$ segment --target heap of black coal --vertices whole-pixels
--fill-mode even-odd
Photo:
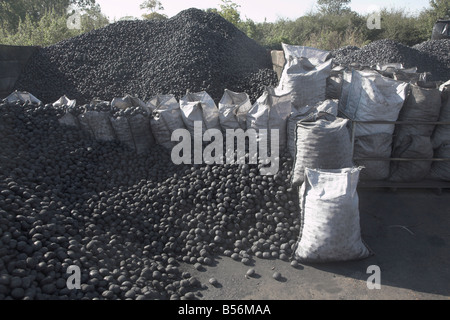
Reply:
[[[437,81],[446,81],[450,79],[450,69],[448,61],[448,52],[445,51],[445,41],[441,40],[437,42],[427,42],[424,44],[412,47],[407,46],[392,40],[385,39],[383,40],[375,41],[359,49],[355,47],[345,47],[333,51],[332,55],[336,64],[344,66],[349,66],[353,64],[357,64],[365,66],[373,66],[378,64],[401,63],[406,68],[410,68],[417,67],[418,73],[427,72],[431,74],[430,80]]]
[[[157,94],[174,94],[178,99],[188,91],[192,92],[207,91],[215,101],[219,101],[225,89],[248,93],[253,102],[260,96],[265,85],[275,86],[278,81],[272,66],[270,56],[266,49],[248,37],[232,24],[217,14],[195,9],[188,9],[168,20],[128,21],[120,21],[102,28],[39,50],[30,60],[16,83],[16,90],[31,92],[45,103],[52,103],[64,94],[79,103],[87,103],[93,98],[108,100],[130,94],[146,100]]]

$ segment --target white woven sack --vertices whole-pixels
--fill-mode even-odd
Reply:
[[[407,98],[399,114],[398,121],[413,122],[435,122],[439,120],[442,102],[441,101],[441,93],[437,87],[433,87],[430,82],[430,87],[426,87],[426,84],[420,82],[417,84],[410,84],[410,90]],[[431,137],[435,129],[436,125],[418,124],[409,124],[407,125],[396,125],[395,132],[395,136],[400,137],[411,135],[424,136]],[[394,141],[394,145],[396,145],[396,141]]]
[[[115,134],[117,140],[125,145],[129,148],[134,151],[136,151],[136,147],[134,141],[133,134],[128,120],[127,117],[121,117],[113,118],[115,117],[110,117],[110,122],[112,127],[113,127]]]
[[[299,239],[296,246],[295,255],[297,259],[307,262],[324,262],[358,260],[368,257],[370,252],[363,242],[361,236],[359,209],[359,198],[357,192],[357,186],[361,168],[354,167],[335,170],[305,169],[305,182],[300,190],[301,225]]]
[[[141,114],[130,116],[126,116],[126,122],[125,119],[119,119],[111,120],[111,123],[114,123],[113,127],[117,130],[116,135],[120,141],[121,141],[132,148],[131,140],[128,133],[131,131],[133,143],[134,143],[134,150],[139,154],[147,152],[156,142],[151,129],[150,122],[150,113],[151,111],[147,104],[140,99],[129,95],[127,95],[121,98],[117,97],[112,100],[111,107],[115,107],[124,110],[133,107],[137,107],[144,111],[145,115]]]
[[[252,107],[248,94],[244,93],[238,93],[225,89],[224,94],[219,104],[219,120],[222,130],[232,129],[233,130],[239,129],[246,130],[247,127],[246,122],[246,118],[247,114]]]
[[[68,98],[65,95],[61,97],[57,101],[52,104],[55,107],[61,107],[66,106],[64,107],[72,108],[76,106],[76,100],[72,100]]]
[[[287,125],[287,142],[289,153],[293,158],[295,155],[296,149],[295,134],[298,122],[305,119],[313,113],[317,114],[320,112],[325,112],[337,117],[338,113],[338,100],[326,100],[313,107],[307,106],[300,108],[294,108],[288,120]]]
[[[176,143],[170,140],[174,130],[186,128],[182,118],[180,106],[174,95],[157,95],[150,100],[147,104],[152,111],[150,120],[152,132],[157,144],[161,145],[167,149],[171,150]]]
[[[331,73],[332,63],[332,59],[316,65],[306,57],[296,58],[290,57],[283,71],[278,88],[286,92],[291,92],[292,96],[292,103],[294,108],[300,108],[309,105],[314,105],[326,99],[327,80]]]
[[[445,143],[450,143],[450,125],[437,125],[434,132],[432,136],[432,140],[433,148],[437,149]],[[439,122],[450,122],[450,81],[441,87],[442,95],[442,99],[443,103],[440,111]]]
[[[333,114],[323,113],[313,113],[308,117],[301,121],[297,122],[295,141],[295,154],[292,175],[292,185],[297,186],[302,184],[304,180],[304,172],[305,168],[330,169],[339,169],[353,166],[351,137],[348,128],[349,120],[335,117]]]
[[[359,71],[355,70],[353,73],[347,103],[344,110],[345,114],[353,120],[360,121],[396,121],[402,108],[406,98],[409,84],[404,82],[398,81],[385,77],[374,71]],[[355,130],[355,136],[363,136],[384,133],[393,134],[395,129],[395,125],[387,124],[357,124]]]
[[[289,57],[298,58],[304,57],[307,58],[312,62],[316,64],[320,64],[326,61],[330,57],[330,53],[331,52],[315,48],[303,46],[299,46],[282,43],[282,47],[286,61],[289,61]]]
[[[283,153],[287,146],[287,121],[292,111],[291,97],[290,93],[279,92],[276,88],[266,87],[265,91],[259,99],[255,103],[247,115],[247,129],[255,129],[257,133],[260,129],[267,130],[268,136],[268,141],[271,141],[271,134],[272,130],[279,130],[279,154]]]
[[[211,140],[212,137],[204,133],[209,129],[216,129],[220,130],[219,115],[219,111],[214,101],[206,91],[195,93],[188,92],[185,96],[180,99],[180,106],[183,122],[193,138],[195,134],[194,127],[195,122],[202,122],[202,137],[194,137],[202,142],[203,136],[207,140]]]
[[[125,97],[118,97],[114,98],[111,102],[111,107],[115,107],[123,110],[132,107],[140,107],[144,109],[148,109],[145,103],[141,100],[139,98],[128,95],[123,96]]]
[[[115,134],[110,122],[110,116],[109,112],[87,111],[79,116],[78,119],[80,123],[82,128],[86,129],[86,126],[90,127],[87,131],[92,134],[93,137],[98,141],[115,141]]]
[[[58,121],[61,125],[73,127],[79,127],[79,123],[76,117],[71,113],[70,114],[70,109],[75,107],[76,105],[76,100],[72,100],[68,99],[65,95],[52,104],[55,107],[64,107],[65,111],[65,113],[62,117],[58,119]]]
[[[431,177],[437,179],[445,181],[450,181],[450,162],[448,161],[436,161],[432,163],[431,173]],[[446,143],[444,143],[437,149],[435,153],[435,157],[441,159],[449,159],[450,157],[450,142]]]
[[[342,79],[342,86],[339,101],[339,110],[345,111],[345,109],[347,104],[352,78],[352,72],[350,71],[345,71],[344,69]]]
[[[432,159],[434,154],[430,137],[424,136],[407,135],[397,142],[397,145],[393,145],[392,157],[397,158],[420,159],[417,161],[392,161],[391,166],[391,172],[389,180],[397,182],[417,182],[423,180],[430,172],[433,163]],[[424,161],[424,159],[430,159],[430,161]]]
[[[4,99],[9,103],[13,103],[17,102],[21,103],[25,103],[27,102],[33,104],[38,104],[43,103],[33,95],[28,92],[22,91],[24,92],[18,91],[16,90],[7,97]]]
[[[390,159],[392,152],[392,143],[393,139],[392,135],[383,133],[366,136],[356,137],[354,144],[354,158],[357,159],[371,158],[384,159]],[[384,180],[389,178],[390,172],[390,161],[384,160],[355,160],[355,164],[365,168],[360,175],[361,180]]]

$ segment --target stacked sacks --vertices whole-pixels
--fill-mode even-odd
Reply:
[[[283,43],[283,50],[285,54],[286,64],[283,70],[278,89],[287,92],[291,92],[292,96],[292,104],[294,108],[300,108],[309,105],[314,105],[326,99],[327,80],[331,74],[332,64],[332,60],[328,59],[329,52],[307,47],[299,46],[290,46]]]
[[[296,150],[291,181],[293,186],[299,186],[305,181],[305,168],[316,169],[339,169],[353,167],[352,153],[351,151],[352,147],[349,129],[349,120],[336,117],[328,113],[321,112],[319,113],[312,113],[306,118],[301,120],[297,123],[295,143],[296,143]]]
[[[435,81],[447,81],[450,77],[450,70],[447,62],[448,58],[444,58],[448,52],[444,43],[435,43],[440,54],[441,60],[436,55],[426,50],[421,51],[415,48],[409,47],[389,39],[385,39],[372,42],[360,49],[350,50],[337,50],[332,53],[334,62],[343,66],[348,67],[355,63],[371,66],[378,64],[398,63],[403,65],[407,68],[417,67],[418,73],[426,72],[430,72],[431,76],[430,80]]]
[[[75,100],[71,100],[64,96],[57,101],[53,103],[53,107],[60,108],[64,111],[63,115],[57,120],[62,125],[78,128],[96,140],[109,142],[114,141],[118,141],[139,154],[147,152],[155,142],[153,135],[150,128],[149,115],[149,111],[145,104],[139,99],[128,95],[122,98],[114,98],[111,103],[107,101],[94,100],[89,104],[81,106],[77,106]]]
[[[439,122],[450,122],[450,80],[441,86],[440,89],[442,93],[442,105],[439,117]],[[432,136],[432,140],[433,148],[437,149],[444,143],[450,140],[450,125],[438,125],[435,129]]]
[[[302,107],[304,108],[293,109],[291,114],[288,120],[287,127],[287,136],[288,150],[291,156],[294,157],[296,152],[296,143],[295,136],[297,128],[297,123],[302,120],[308,117],[313,113],[324,112],[331,114],[337,117],[338,115],[338,100],[326,100],[312,107],[308,106]]]
[[[345,115],[354,121],[354,131],[355,141],[354,158],[357,159],[369,156],[371,158],[389,158],[391,155],[392,136],[395,129],[395,124],[368,124],[358,123],[358,121],[396,121],[404,103],[407,94],[408,84],[385,77],[375,71],[354,71],[353,73],[346,104],[342,108]],[[367,179],[384,180],[389,177],[389,169],[390,165],[389,161],[364,162],[358,161],[358,165],[364,165],[366,168],[361,175],[361,179]],[[380,151],[379,147],[381,144],[384,146]]]
[[[340,109],[344,110],[346,106],[351,83],[353,70],[366,71],[375,71],[386,77],[399,81],[410,82],[427,81],[429,77],[429,73],[417,73],[417,68],[410,68],[408,69],[404,68],[403,64],[397,63],[393,63],[389,64],[378,64],[372,67],[361,65],[352,65],[349,69],[342,66],[335,66],[332,70],[331,76],[327,81],[327,97],[335,99],[333,98],[339,99],[339,103]]]
[[[117,141],[127,146],[138,153],[145,153],[153,144],[159,144],[170,150],[178,143],[172,140],[172,133],[178,129],[187,129],[192,139],[205,142],[210,141],[215,134],[209,129],[214,129],[218,132],[224,132],[228,129],[235,130],[254,129],[262,138],[267,131],[269,140],[274,129],[279,131],[279,138],[276,143],[282,153],[286,147],[287,141],[287,120],[292,110],[290,94],[279,94],[275,88],[268,87],[252,106],[248,94],[225,90],[218,108],[208,92],[187,93],[178,103],[174,95],[157,95],[145,103],[140,99],[129,95],[119,98],[114,98],[111,103],[104,101],[94,101],[90,104],[78,107],[75,100],[70,100],[65,96],[60,98],[54,105],[62,108],[64,113],[59,120],[61,124],[78,128],[95,139],[101,141]],[[195,129],[201,125],[201,130]]]
[[[398,121],[406,122],[406,124],[399,124],[396,126],[392,156],[398,158],[421,159],[417,161],[392,161],[390,181],[402,182],[421,181],[429,174],[431,168],[433,155],[433,147],[431,141],[431,137],[435,128],[435,124],[407,124],[417,122],[434,122],[438,121],[441,107],[441,93],[434,83],[427,83],[417,82],[417,84],[411,84],[409,95],[399,115]],[[424,161],[429,158],[431,161]]]
[[[291,186],[300,187],[300,232],[295,249],[295,258],[310,262],[342,261],[366,258],[370,253],[362,242],[359,223],[358,198],[356,191],[360,169],[353,168],[352,145],[349,128],[350,121],[338,117],[338,100],[325,98],[339,98],[343,79],[339,77],[339,69],[335,75],[338,77],[334,83],[327,82],[331,68],[331,60],[327,61],[328,53],[318,51],[303,47],[297,47],[291,53],[289,46],[283,45],[287,63],[283,71],[279,89],[289,92],[292,96],[292,111],[287,123],[288,149],[294,160],[291,178]],[[310,57],[316,53],[319,57]]]
[[[339,99],[341,96],[342,89],[344,82],[344,75],[345,67],[339,66],[335,66],[331,71],[330,75],[327,79],[326,84],[326,98],[329,99]]]
[[[435,154],[435,158],[440,159],[450,159],[450,125],[437,125],[432,137],[432,141],[434,149]],[[439,122],[450,122],[450,81],[449,81],[441,86],[442,94],[442,106],[439,118]],[[450,181],[450,161],[439,161],[433,162],[431,170],[431,175],[433,178],[448,181]]]

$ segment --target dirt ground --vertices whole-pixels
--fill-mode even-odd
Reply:
[[[368,189],[359,189],[362,238],[373,253],[370,257],[359,261],[319,264],[301,264],[295,268],[285,261],[254,258],[252,265],[248,266],[227,257],[218,257],[216,265],[200,271],[195,270],[190,264],[181,266],[208,286],[199,292],[199,300],[450,300],[450,190],[443,190],[441,194],[431,189],[412,190]],[[378,266],[380,271],[380,289],[369,289],[367,283],[373,283],[373,273],[368,271],[368,266]],[[248,268],[254,268],[256,274],[251,277],[245,277]],[[209,279],[215,277],[219,282],[214,286],[208,283]],[[275,280],[272,275],[276,271],[281,273],[281,279]]]

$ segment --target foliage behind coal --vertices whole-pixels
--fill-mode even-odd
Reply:
[[[265,49],[219,15],[195,9],[189,9],[168,20],[130,21],[121,21],[102,28],[39,50],[30,60],[16,85],[16,89],[33,93],[45,103],[55,102],[61,95],[66,95],[72,99],[77,99],[78,103],[86,103],[95,97],[106,100],[127,94],[131,94],[145,100],[157,94],[173,94],[179,98],[188,90],[192,92],[207,91],[217,102],[222,96],[225,88],[240,92],[247,92],[254,102],[258,96],[263,85],[277,85],[277,76],[272,70],[270,56]],[[254,78],[262,81],[245,81]],[[261,78],[261,72],[266,75]]]

